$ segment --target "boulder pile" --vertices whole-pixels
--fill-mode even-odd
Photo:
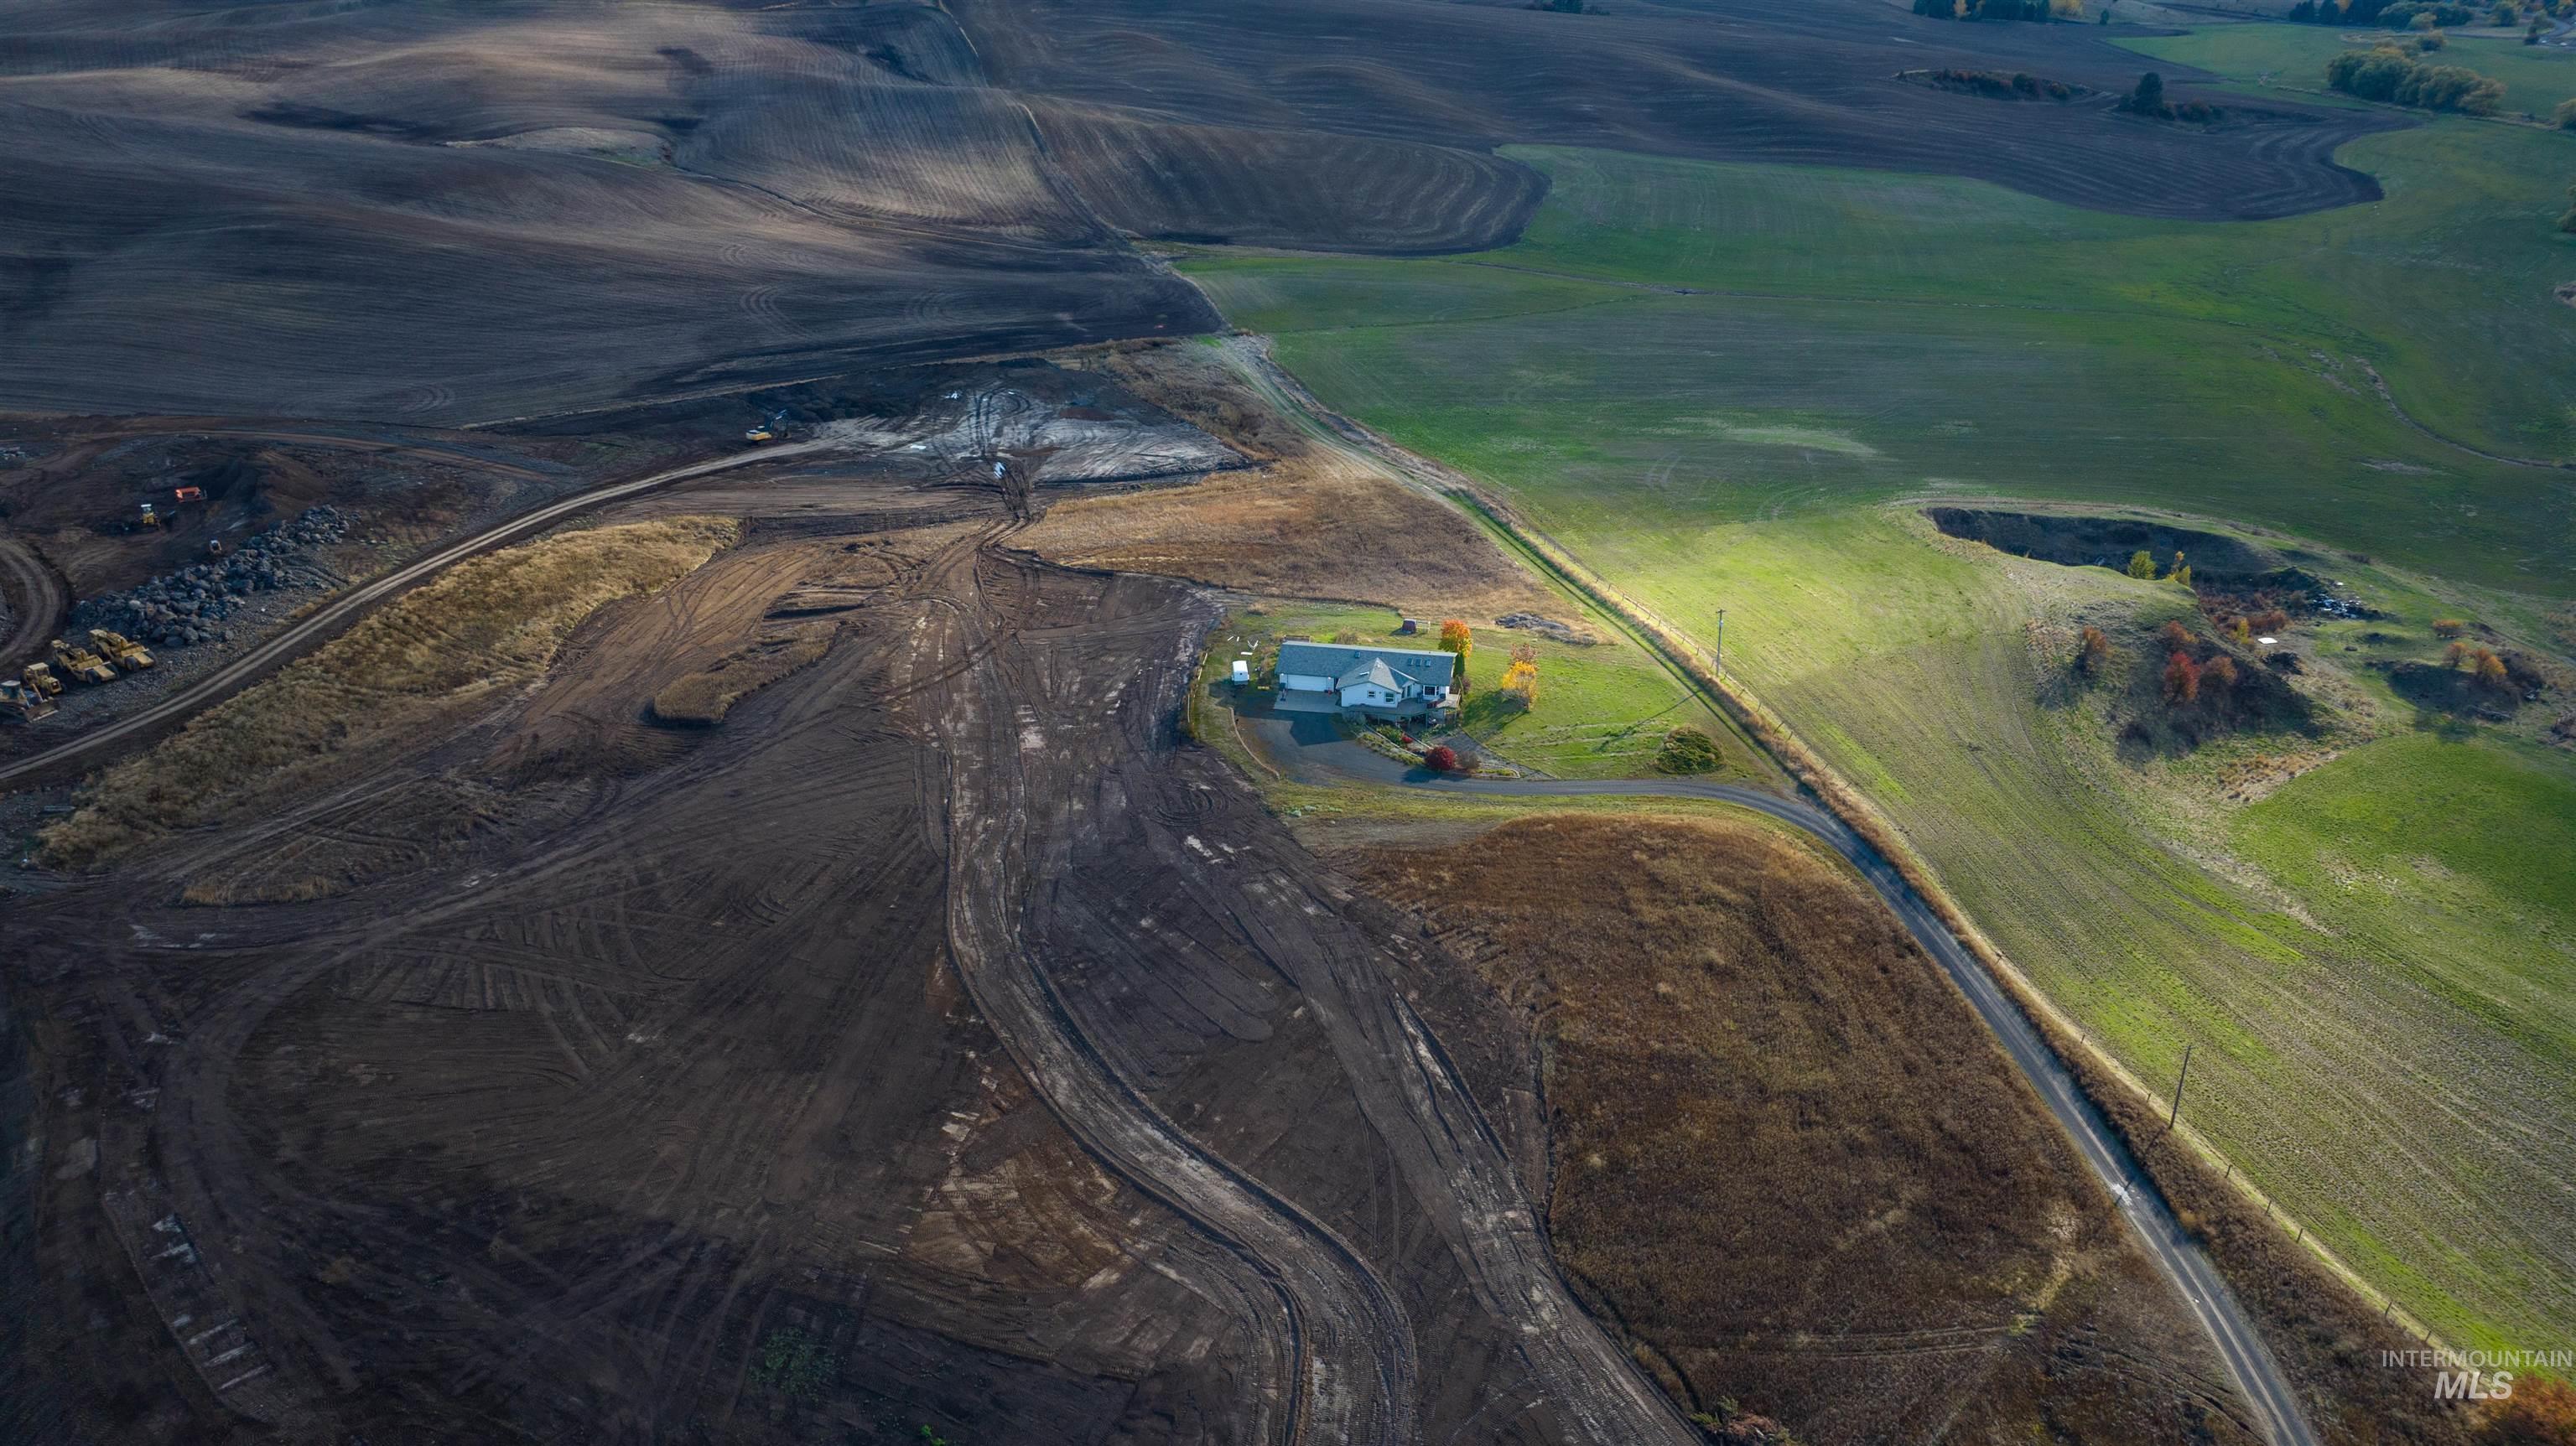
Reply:
[[[339,579],[306,556],[311,550],[342,540],[349,522],[345,514],[330,506],[315,506],[288,521],[247,539],[233,552],[148,581],[131,590],[83,599],[72,611],[72,636],[85,636],[88,628],[110,628],[144,643],[166,647],[213,641],[224,635],[223,622],[256,592],[328,586]]]

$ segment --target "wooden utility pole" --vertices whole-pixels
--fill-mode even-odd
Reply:
[[[1725,627],[1725,609],[1721,608],[1717,614],[1717,631],[1715,655],[1715,670],[1718,676],[1723,676],[1723,638]]]
[[[2168,1126],[2169,1134],[2178,1124],[2179,1110],[2188,1073],[2188,1068],[2193,1046],[2187,1043],[2178,1078]]]

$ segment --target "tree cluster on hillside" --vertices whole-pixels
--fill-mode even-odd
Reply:
[[[1977,95],[1992,99],[2069,101],[2083,89],[2064,82],[2036,77],[2022,72],[2010,73],[1946,68],[1908,73],[1920,77],[1935,88]]]
[[[2198,638],[2180,621],[2167,621],[2159,631],[2159,639],[2167,651],[2167,661],[2161,680],[2162,695],[2170,710],[2196,709],[2222,718],[2236,713],[2240,699],[2240,689],[2247,679],[2237,660],[2220,645]]]
[[[1917,15],[1940,19],[2047,22],[2053,19],[2080,20],[2084,14],[2080,0],[1914,0],[1913,11]]]
[[[2502,658],[2488,648],[2470,645],[2456,640],[2448,644],[2443,656],[2446,666],[2468,672],[2483,689],[2500,693],[2509,691],[2511,686],[2508,668]]]
[[[2556,127],[2563,130],[2576,131],[2576,97],[2560,103],[2553,112],[2552,119]],[[2576,197],[2576,188],[2571,188],[2571,197]]]
[[[2422,3],[2418,0],[2312,0],[2298,0],[2285,17],[2292,22],[2353,26],[2376,25],[2393,30],[2411,27],[2464,26],[2475,24],[2481,13],[2464,3]]]
[[[2119,108],[2129,113],[2152,118],[2210,125],[2221,118],[2224,113],[2220,108],[2195,100],[2176,104],[2167,100],[2163,81],[2159,73],[2150,71],[2143,74],[2131,93],[2121,101]]]
[[[2463,67],[2426,64],[2418,61],[2392,45],[2381,45],[2367,52],[2352,51],[2336,56],[2325,68],[2331,88],[2365,99],[2431,110],[2484,116],[2496,112],[2504,92],[2503,83]]]

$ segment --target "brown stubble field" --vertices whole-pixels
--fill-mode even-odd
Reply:
[[[1549,1125],[1547,1219],[1562,1265],[1691,1409],[1722,1415],[1723,1400],[1817,1441],[2051,1439],[2111,1442],[2255,1441],[2221,1367],[2043,1108],[1954,990],[1856,880],[1802,842],[1748,821],[1537,815],[1469,837],[1369,843],[1332,854],[1374,891],[1414,912],[1526,1021]]]

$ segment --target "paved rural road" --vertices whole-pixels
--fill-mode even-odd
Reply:
[[[1893,866],[1837,816],[1815,805],[1756,789],[1680,778],[1588,781],[1463,779],[1413,768],[1337,737],[1328,742],[1288,717],[1245,717],[1273,762],[1301,781],[1364,781],[1445,791],[1517,796],[1636,796],[1713,799],[1749,808],[1804,831],[1852,864],[1957,985],[2061,1123],[2162,1271],[2175,1285],[2218,1350],[2271,1446],[2318,1446],[2317,1438],[2259,1334],[2202,1250],[2182,1231],[2168,1204],[2030,1021]]]
[[[848,445],[836,436],[823,437],[724,456],[581,492],[502,522],[348,590],[230,662],[174,690],[150,706],[0,768],[0,789],[28,784],[84,765],[130,740],[196,712],[327,637],[363,611],[469,557],[525,537],[574,514],[682,481],[729,469]],[[0,562],[15,554],[0,546]]]

